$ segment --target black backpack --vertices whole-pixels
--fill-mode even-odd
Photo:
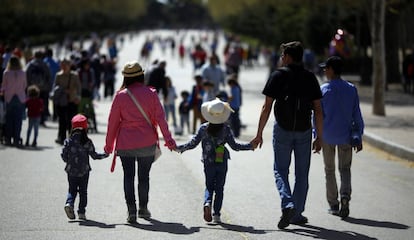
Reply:
[[[283,129],[291,131],[307,131],[311,126],[311,120],[310,122],[312,107],[312,102],[307,91],[311,90],[306,88],[304,81],[310,81],[307,77],[306,71],[298,72],[292,72],[288,67],[283,67],[278,69],[278,70],[282,72],[282,81],[276,97],[276,101],[274,107],[274,111],[277,122]]]

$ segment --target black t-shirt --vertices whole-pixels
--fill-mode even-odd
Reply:
[[[286,67],[280,68],[274,71],[269,78],[262,92],[265,95],[274,99],[275,99],[274,112],[276,120],[283,129],[291,131],[305,131],[311,128],[311,113],[313,106],[312,101],[322,98],[322,95],[319,84],[314,74],[304,69],[303,65],[297,65],[291,64]]]

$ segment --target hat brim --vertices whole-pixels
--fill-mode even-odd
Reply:
[[[139,76],[144,74],[144,72],[142,71],[138,71],[140,72],[136,72],[130,73],[122,72],[123,76],[126,77],[134,77]]]
[[[208,104],[203,104],[201,107],[201,113],[205,120],[211,123],[216,124],[220,124],[225,122],[228,120],[231,113],[231,108],[229,107],[225,107],[223,113],[222,113],[219,115],[212,115],[212,114],[208,112]]]

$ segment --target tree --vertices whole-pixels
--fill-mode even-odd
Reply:
[[[384,99],[385,83],[386,75],[385,52],[385,37],[384,33],[385,25],[385,7],[386,5],[385,0],[377,0],[375,1],[371,1],[371,30],[372,48],[373,70],[372,80],[373,84],[373,114],[376,115],[385,116],[385,103]]]

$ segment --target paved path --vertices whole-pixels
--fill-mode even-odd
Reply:
[[[199,148],[180,155],[163,148],[163,156],[154,164],[151,172],[150,209],[154,218],[148,220],[139,219],[137,225],[126,225],[126,207],[124,203],[122,187],[122,172],[119,161],[114,173],[109,172],[111,158],[100,161],[91,161],[92,169],[89,185],[88,221],[68,221],[63,210],[67,185],[63,161],[58,157],[62,147],[53,144],[57,131],[57,123],[51,123],[49,128],[40,130],[39,149],[19,149],[0,146],[0,187],[1,191],[0,212],[0,239],[114,239],[316,239],[414,239],[414,208],[411,201],[414,197],[414,170],[402,161],[390,161],[388,156],[367,145],[364,151],[355,155],[353,165],[353,194],[350,217],[344,221],[327,213],[322,156],[313,154],[310,175],[310,186],[305,214],[311,222],[304,226],[289,226],[286,231],[278,231],[277,224],[280,214],[280,202],[274,183],[272,170],[271,121],[266,126],[263,148],[252,152],[232,152],[225,192],[222,226],[205,224],[202,218],[202,205],[204,182]],[[260,108],[264,100],[260,93],[267,74],[265,67],[242,71],[240,78],[243,85],[245,99],[241,115],[246,127],[239,141],[248,141],[255,135]],[[180,68],[177,60],[166,54],[167,70],[178,90],[188,89],[192,86],[191,67]],[[90,134],[98,149],[102,149],[104,144],[106,121],[111,102],[104,100],[96,103],[99,134]],[[136,58],[145,34],[126,41],[120,53],[120,66],[128,60]],[[373,132],[370,117],[366,115],[367,108],[363,106],[368,132]],[[392,108],[387,108],[390,119],[403,119],[400,115],[393,115]],[[188,140],[188,135],[175,138],[180,143]]]

